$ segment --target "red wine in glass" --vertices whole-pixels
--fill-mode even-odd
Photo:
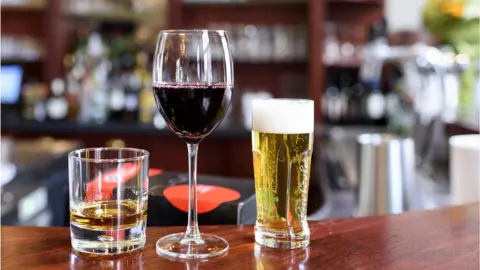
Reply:
[[[219,124],[227,112],[230,102],[232,94],[232,87],[224,84],[203,85],[201,84],[187,84],[153,84],[154,94],[157,106],[160,112],[170,128],[180,137],[188,143],[197,143],[212,132]]]

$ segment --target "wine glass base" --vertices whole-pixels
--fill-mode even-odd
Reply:
[[[159,255],[180,259],[203,259],[210,258],[222,255],[228,251],[229,245],[225,239],[209,234],[201,234],[201,240],[197,240],[184,238],[185,233],[174,234],[168,235],[159,239],[156,244],[156,250]]]

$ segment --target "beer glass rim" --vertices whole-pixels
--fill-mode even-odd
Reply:
[[[310,103],[315,102],[311,99],[295,98],[272,98],[264,99],[258,98],[260,99],[254,99],[251,101],[256,102],[264,102],[281,101],[295,103]]]
[[[148,159],[150,153],[146,150],[137,148],[123,147],[92,147],[90,148],[84,148],[71,151],[68,155],[68,158],[77,161],[89,162],[94,163],[114,163],[133,162]],[[82,154],[91,151],[116,151],[118,152],[123,151],[127,152],[136,153],[134,157],[116,158],[89,158],[81,157],[81,153]]]

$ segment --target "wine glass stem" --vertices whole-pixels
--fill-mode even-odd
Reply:
[[[189,202],[188,223],[186,231],[184,238],[186,240],[201,241],[200,232],[198,227],[197,212],[197,161],[198,143],[192,144],[187,142],[189,161],[188,160],[189,172]]]

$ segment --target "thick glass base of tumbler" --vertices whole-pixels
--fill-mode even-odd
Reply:
[[[125,255],[134,253],[145,246],[145,239],[138,239],[132,240],[118,241],[111,243],[107,243],[88,241],[80,240],[76,239],[72,239],[72,247],[75,253],[81,256],[89,257],[104,256],[114,256]]]
[[[93,229],[79,225],[78,223],[72,222],[70,227],[71,235],[71,244],[74,251],[76,253],[83,256],[115,256],[129,254],[143,248],[146,242],[146,233],[145,235],[146,222],[144,221],[132,227],[115,230],[103,230]]]
[[[158,240],[156,244],[156,250],[159,255],[180,259],[203,259],[210,258],[222,255],[228,251],[229,245],[225,239],[213,235],[205,234],[201,234],[201,241],[197,240],[184,238],[185,233],[178,233],[165,236]]]
[[[272,248],[287,249],[294,249],[307,247],[310,243],[310,234],[308,229],[296,233],[292,236],[285,232],[279,232],[269,231],[261,229],[257,226],[255,226],[255,242],[260,245]]]

